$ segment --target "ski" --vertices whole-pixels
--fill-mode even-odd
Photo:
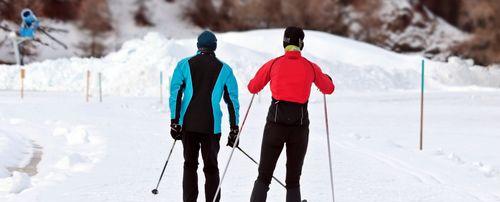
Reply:
[[[8,32],[12,32],[12,30],[6,26],[0,24],[0,29],[1,29]]]
[[[43,29],[40,29],[41,32],[57,43],[66,49],[68,49],[68,46],[54,37],[48,33]]]

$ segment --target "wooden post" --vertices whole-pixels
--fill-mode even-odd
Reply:
[[[87,70],[86,79],[86,101],[88,104],[89,100],[89,96],[90,80],[90,74],[91,74],[90,70]]]
[[[25,69],[21,68],[20,71],[21,87],[20,91],[21,99],[25,98],[24,97],[24,80],[25,76],[26,72],[25,74]]]
[[[160,72],[160,103],[163,103],[163,87],[162,89],[163,85],[163,74],[161,70]]]
[[[100,72],[99,71],[98,76],[99,92],[99,100],[102,104],[102,73]]]
[[[423,150],[423,133],[424,107],[424,75],[425,69],[424,64],[424,60],[422,60],[421,65],[421,87],[420,112],[420,138],[419,149],[422,150]]]

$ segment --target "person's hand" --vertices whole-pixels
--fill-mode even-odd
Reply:
[[[182,140],[182,126],[177,123],[176,123],[173,121],[171,121],[171,126],[170,124],[171,128],[170,133],[173,139],[176,140]]]
[[[239,128],[238,126],[235,126],[231,127],[231,129],[229,133],[228,139],[227,146],[232,147],[238,147],[239,143],[235,145],[236,140],[239,133]]]
[[[331,77],[327,74],[323,74],[326,76],[327,76],[330,81],[333,81]]]

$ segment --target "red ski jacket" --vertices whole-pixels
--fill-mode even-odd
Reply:
[[[269,61],[260,68],[253,79],[248,83],[248,90],[253,94],[255,94],[262,90],[267,84],[270,81],[271,92],[274,99],[279,100],[304,104],[308,101],[310,94],[312,83],[316,85],[323,94],[332,94],[334,90],[334,85],[332,80],[326,74],[322,73],[321,69],[315,64],[302,57],[300,51],[287,51],[284,55]]]

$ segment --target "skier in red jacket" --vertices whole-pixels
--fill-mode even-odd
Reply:
[[[278,158],[285,144],[286,148],[287,161],[286,166],[286,185],[287,191],[286,202],[300,202],[301,198],[300,193],[300,178],[302,167],[308,144],[309,124],[307,105],[310,94],[312,83],[316,85],[322,93],[327,94],[333,93],[334,87],[331,77],[323,73],[319,67],[302,56],[301,51],[304,46],[304,33],[302,29],[297,27],[287,27],[284,34],[283,46],[285,49],[285,54],[269,61],[261,67],[255,76],[248,84],[248,89],[253,95],[262,90],[270,81],[270,85],[273,99],[267,117],[267,122],[265,126],[262,143],[258,177],[255,182],[250,201],[253,202],[262,202],[266,201],[267,193]]]

